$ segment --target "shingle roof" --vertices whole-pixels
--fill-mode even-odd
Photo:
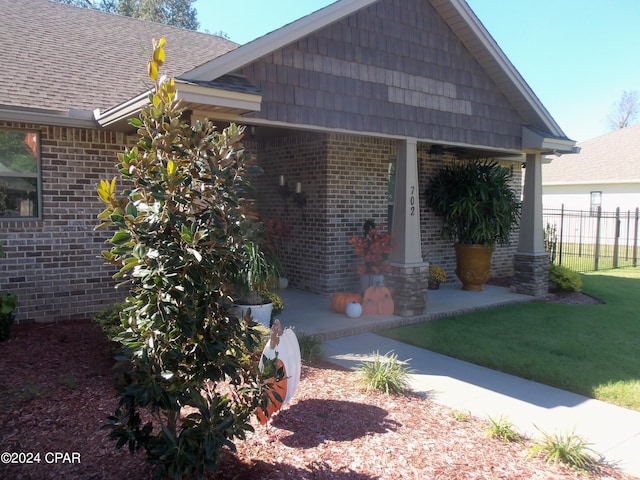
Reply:
[[[632,181],[640,181],[640,123],[576,144],[582,150],[577,154],[562,155],[558,158],[552,158],[551,163],[543,165],[542,171],[543,184],[557,184],[602,183]]]
[[[165,37],[167,60],[164,73],[173,77],[238,47],[235,43],[220,37],[150,22],[42,0],[0,0],[0,40],[5,58],[0,69],[0,106],[66,111],[72,109],[86,110],[105,109],[121,103],[147,90],[146,65],[153,38]]]

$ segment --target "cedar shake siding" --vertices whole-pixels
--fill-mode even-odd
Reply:
[[[447,143],[459,143],[509,149],[520,149],[522,119],[478,63],[429,2],[422,0],[383,0],[263,58],[239,71],[263,93],[262,110],[252,116],[274,121],[397,136],[407,136]]]

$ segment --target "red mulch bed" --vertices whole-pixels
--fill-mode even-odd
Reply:
[[[256,424],[256,431],[244,441],[237,440],[238,453],[224,453],[219,472],[206,478],[217,480],[319,479],[354,480],[414,479],[540,479],[631,478],[607,466],[586,476],[562,465],[548,464],[539,458],[529,458],[526,445],[505,442],[485,436],[486,421],[474,418],[456,420],[448,408],[417,396],[392,397],[379,394],[368,394],[357,388],[354,373],[328,365],[304,366],[299,390],[290,404],[266,427]],[[117,401],[113,395],[110,346],[96,327],[89,321],[13,326],[11,340],[0,345],[0,451],[40,454],[40,463],[24,465],[0,464],[0,479],[144,479],[152,477],[152,468],[146,465],[142,455],[130,456],[125,450],[116,450],[101,426],[105,417],[113,412]],[[71,463],[55,462],[51,451],[79,455],[80,462]]]

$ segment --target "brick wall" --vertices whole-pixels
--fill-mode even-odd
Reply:
[[[95,232],[96,217],[103,207],[96,194],[96,186],[100,179],[116,176],[117,152],[122,151],[126,140],[123,134],[114,132],[0,122],[0,128],[10,127],[40,131],[42,186],[42,220],[0,220],[0,238],[5,246],[6,258],[0,259],[0,291],[7,291],[18,295],[20,306],[16,313],[17,322],[38,321],[56,321],[86,317],[123,297],[126,292],[115,290],[112,275],[115,269],[104,264],[99,255],[110,235],[107,231]]]
[[[0,220],[0,238],[4,243],[7,257],[0,260],[0,290],[17,294],[21,304],[17,312],[17,321],[54,321],[83,318],[123,298],[127,291],[115,290],[114,268],[105,264],[99,256],[111,234],[106,231],[95,231],[96,217],[103,207],[95,191],[98,181],[116,176],[117,155],[131,139],[121,133],[92,130],[5,123],[0,122],[0,127],[39,130],[41,135],[42,202],[43,218],[39,220]],[[258,155],[258,162],[266,171],[256,182],[259,211],[263,218],[283,216],[292,229],[292,236],[286,246],[283,260],[287,276],[294,287],[325,294],[358,289],[358,276],[354,268],[359,262],[347,240],[361,234],[363,221],[373,217],[378,223],[387,221],[388,164],[397,154],[397,145],[394,140],[336,133],[290,132],[261,142],[248,138],[245,143],[248,150]],[[440,221],[426,209],[421,199],[422,249],[426,261],[445,266],[450,280],[454,279],[455,258],[453,247],[440,238]],[[494,255],[493,277],[511,274],[514,246],[498,249]],[[283,174],[292,190],[299,181],[308,202],[303,210],[297,206],[292,195],[285,200],[279,195],[278,180]],[[420,189],[424,189],[427,177],[442,164],[429,160],[426,148],[418,148]],[[514,185],[520,186],[521,169],[514,168]]]
[[[262,218],[283,216],[293,230],[283,259],[291,286],[323,294],[358,289],[358,276],[355,269],[360,261],[347,241],[353,236],[361,234],[364,221],[373,217],[377,223],[387,222],[388,202],[388,163],[396,157],[397,145],[394,140],[336,133],[290,133],[255,145],[260,166],[265,170],[258,183],[258,207]],[[426,207],[421,195],[422,249],[425,260],[445,267],[450,281],[455,281],[455,253],[451,244],[440,237],[441,223]],[[307,205],[304,214],[289,196],[286,211],[284,199],[278,194],[279,175],[284,175],[290,187],[295,188],[295,182],[301,182],[307,198]],[[492,276],[510,275],[512,271],[512,257],[517,239],[517,231],[513,235],[514,243],[511,247],[498,247],[494,255]],[[427,149],[421,148],[418,155],[421,194],[428,177],[443,164],[429,159]],[[522,170],[514,168],[514,187],[519,188]],[[452,161],[454,157],[450,157],[443,162]]]

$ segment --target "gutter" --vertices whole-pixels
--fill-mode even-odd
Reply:
[[[95,129],[97,126],[91,111],[74,109],[68,110],[48,110],[25,108],[0,106],[0,120],[4,121],[68,127],[75,128],[86,128]]]

